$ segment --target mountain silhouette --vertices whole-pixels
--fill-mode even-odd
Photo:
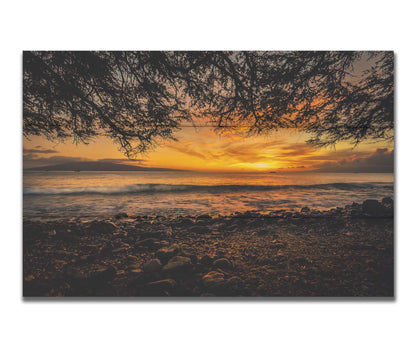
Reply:
[[[113,163],[108,163],[97,161],[80,161],[76,162],[71,162],[60,164],[52,165],[30,168],[25,170],[32,171],[183,171],[181,170],[172,169],[166,168],[160,168],[144,167],[132,165],[119,164]]]

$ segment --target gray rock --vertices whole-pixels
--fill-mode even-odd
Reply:
[[[300,212],[303,213],[309,213],[311,211],[309,207],[304,207],[302,208],[301,208]]]

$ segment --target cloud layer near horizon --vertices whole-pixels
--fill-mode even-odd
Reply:
[[[169,151],[171,157],[175,158],[175,153],[186,161],[200,163],[193,169],[198,170],[205,170],[204,163],[218,163],[217,168],[224,162],[228,163],[229,170],[237,170],[244,165],[255,170],[258,163],[268,163],[264,170],[295,171],[346,172],[371,172],[388,173],[394,171],[394,151],[386,148],[377,148],[372,151],[353,151],[349,149],[343,149],[336,151],[321,151],[305,143],[288,143],[280,139],[275,139],[264,142],[244,142],[234,141],[230,138],[222,141],[201,143],[196,143],[192,141],[170,143],[165,145],[165,149]],[[37,146],[31,149],[23,148],[24,169],[77,162],[94,161],[104,163],[122,164],[149,167],[156,167],[177,168],[162,160],[152,160],[151,154],[149,159],[104,158],[94,160],[84,157],[59,155],[59,151]],[[281,166],[274,169],[272,164],[277,162]]]
[[[41,149],[29,149],[23,148],[23,168],[25,169],[55,165],[70,163],[81,162],[96,162],[116,164],[121,164],[138,166],[145,165],[146,160],[142,159],[106,158],[95,160],[83,157],[78,157],[59,155],[47,156],[49,157],[41,156],[44,154],[53,154],[60,152],[55,150]]]

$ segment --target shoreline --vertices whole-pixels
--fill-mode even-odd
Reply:
[[[331,296],[394,296],[393,273],[393,200],[385,197],[382,201],[368,200],[361,204],[354,203],[341,208],[319,211],[305,207],[297,212],[279,210],[265,214],[253,212],[236,213],[225,216],[212,216],[208,215],[168,217],[160,216],[128,216],[122,212],[111,218],[84,220],[80,218],[35,220],[37,218],[24,218],[23,227],[24,256],[23,271],[25,297],[40,296],[234,296]]]

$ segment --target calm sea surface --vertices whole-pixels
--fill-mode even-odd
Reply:
[[[215,173],[181,172],[46,172],[25,171],[23,177],[23,216],[55,217],[78,216],[110,216],[120,212],[125,212],[130,215],[168,215],[166,216],[209,214],[229,214],[237,211],[242,212],[249,210],[266,212],[280,209],[297,210],[304,206],[323,210],[335,207],[342,207],[353,202],[360,203],[367,199],[380,199],[386,196],[393,197],[393,174],[302,173],[292,174],[266,173]]]

